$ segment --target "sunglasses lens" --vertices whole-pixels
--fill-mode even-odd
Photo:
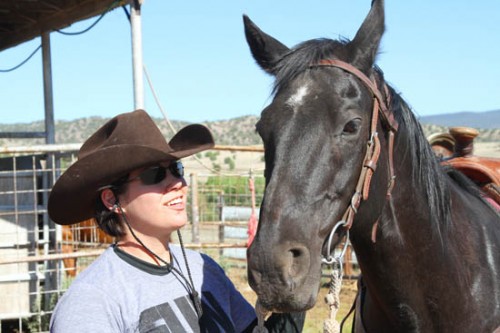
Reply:
[[[151,185],[158,184],[166,178],[168,169],[176,178],[182,178],[184,175],[184,169],[183,164],[179,161],[171,163],[168,167],[159,166],[148,169],[142,172],[139,176],[144,185]]]
[[[156,167],[148,169],[141,173],[139,176],[144,185],[152,185],[160,183],[166,176],[166,168],[159,166],[160,167]]]
[[[184,168],[182,162],[178,161],[176,161],[172,163],[168,167],[173,176],[174,175],[177,178],[182,178],[184,175]]]

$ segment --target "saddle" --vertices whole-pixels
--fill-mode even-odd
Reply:
[[[451,127],[449,133],[443,133],[429,138],[429,141],[436,154],[442,158],[441,164],[445,166],[449,166],[459,171],[465,175],[481,188],[486,200],[490,202],[496,209],[500,211],[500,158],[474,156],[473,152],[474,146],[474,139],[478,136],[479,132],[473,128],[463,127]],[[443,148],[446,144],[446,152],[453,152],[449,154],[443,154]]]

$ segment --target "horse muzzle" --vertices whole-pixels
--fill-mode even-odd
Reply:
[[[316,302],[321,274],[321,262],[317,254],[312,255],[310,249],[303,244],[288,242],[281,244],[272,244],[272,246],[262,246],[257,237],[248,250],[248,274],[249,284],[256,293],[262,306],[268,310],[275,312],[292,312],[303,311],[312,308]]]

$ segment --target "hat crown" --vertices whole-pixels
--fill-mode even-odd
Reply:
[[[171,150],[162,134],[151,118],[142,110],[137,110],[128,114],[119,115],[110,120],[93,134],[82,146],[78,154],[78,158],[81,159],[99,150],[122,145],[127,145],[146,146],[167,152]]]

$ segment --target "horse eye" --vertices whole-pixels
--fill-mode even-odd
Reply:
[[[350,121],[344,126],[343,131],[343,133],[349,134],[353,134],[357,132],[359,129],[361,125],[361,120],[359,119],[355,119]]]

